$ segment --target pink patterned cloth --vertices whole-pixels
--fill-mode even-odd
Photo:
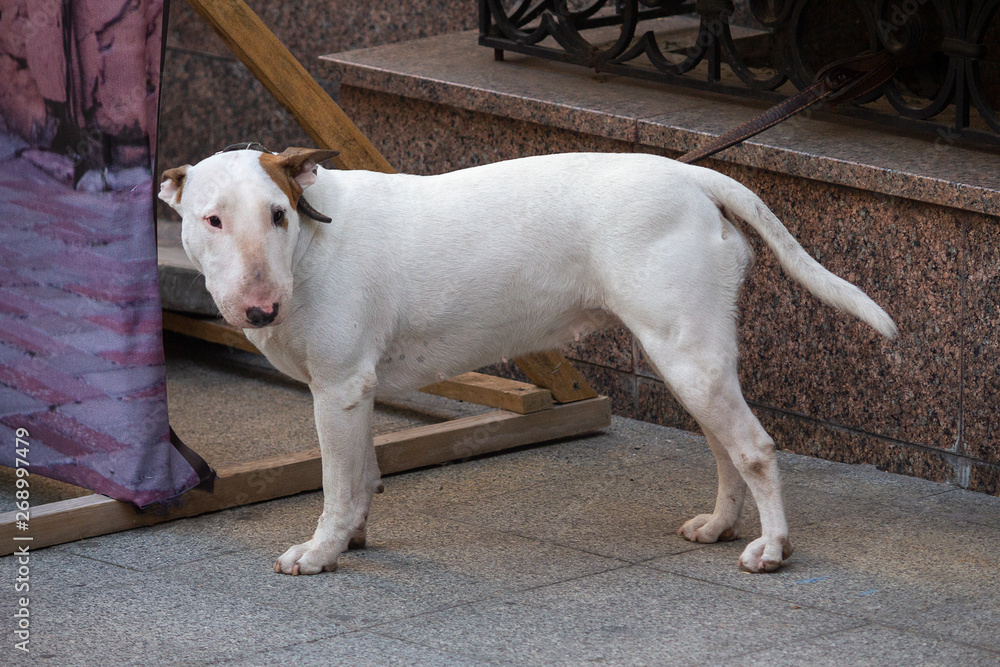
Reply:
[[[60,0],[0,0],[0,125],[0,444],[0,464],[13,465],[16,430],[28,431],[30,471],[143,506],[173,497],[215,476],[205,462],[173,437],[168,425],[155,240],[152,173],[163,24],[163,2],[146,0],[78,0],[67,5]]]

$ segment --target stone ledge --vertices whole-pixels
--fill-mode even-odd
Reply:
[[[320,57],[332,70],[329,78],[339,78],[343,86],[353,86],[657,148],[681,152],[691,150],[759,113],[764,107],[679,88],[593,72],[579,67],[508,53],[504,62],[495,62],[492,50],[478,45],[476,31],[469,31]],[[718,156],[718,160],[869,191],[991,215],[1000,215],[1000,155],[997,150],[954,145],[944,139],[905,135],[880,127],[819,113],[791,119]]]

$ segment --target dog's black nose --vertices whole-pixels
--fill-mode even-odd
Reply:
[[[272,312],[265,312],[262,308],[256,307],[246,309],[246,316],[249,323],[255,327],[263,327],[273,322],[277,316],[279,308],[279,303],[272,303]]]

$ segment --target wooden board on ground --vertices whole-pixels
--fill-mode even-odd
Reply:
[[[487,375],[475,372],[470,372],[421,388],[421,392],[488,406],[523,414],[549,409],[554,406],[551,392],[535,385],[514,380]]]
[[[261,354],[259,350],[247,339],[242,330],[232,326],[220,318],[197,318],[169,311],[163,311],[163,329],[203,340],[225,345],[256,354]]]
[[[518,357],[515,361],[528,378],[537,385],[550,390],[556,401],[563,403],[593,398],[598,395],[577,370],[557,350]]]
[[[322,479],[319,449],[306,451],[220,469],[213,494],[195,489],[171,503],[140,511],[133,506],[96,494],[31,508],[30,531],[17,531],[16,511],[0,514],[0,556],[10,554],[23,544],[35,549],[276,498],[321,488]],[[523,415],[502,410],[374,437],[379,466],[383,474],[390,474],[559,438],[584,434],[611,425],[610,399],[601,397]]]

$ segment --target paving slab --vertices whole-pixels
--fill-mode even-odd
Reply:
[[[183,583],[147,576],[139,582],[122,586],[101,586],[96,581],[91,585],[59,588],[35,595],[30,608],[35,621],[30,652],[38,659],[49,658],[52,664],[72,665],[76,667],[118,665],[200,665],[228,657],[236,657],[249,651],[257,652],[332,636],[342,630],[332,621],[300,617],[290,624],[286,615],[255,600],[241,599]]]
[[[909,664],[924,667],[952,667],[959,665],[970,667],[984,667],[997,665],[998,654],[916,633],[899,631],[894,629],[872,625],[845,630],[736,657],[730,664],[746,667],[778,665],[812,667],[850,665],[857,667],[882,667],[889,665]]]
[[[939,605],[929,610],[926,614],[909,616],[905,622],[906,627],[925,636],[937,636],[977,647],[993,653],[995,664],[1000,664],[1000,592],[994,583],[984,582],[980,595]]]
[[[700,547],[675,536],[675,529],[689,517],[688,505],[675,502],[680,498],[699,499],[708,507],[714,498],[714,484],[696,484],[683,475],[668,480],[647,465],[610,474],[598,473],[585,479],[569,478],[505,494],[486,503],[469,503],[433,511],[446,512],[456,520],[516,534],[535,540],[556,544],[634,563],[671,553],[677,553]]]
[[[671,553],[683,553],[702,546],[689,543],[675,534],[676,529],[696,514],[713,511],[716,491],[715,464],[702,437],[688,435],[684,441],[685,454],[626,466],[593,466],[574,473],[572,467],[562,473],[543,457],[531,457],[534,464],[549,474],[547,482],[501,494],[488,503],[460,504],[425,498],[421,507],[426,511],[445,514],[455,519],[636,563]],[[897,515],[895,506],[868,500],[864,503],[800,482],[797,475],[789,475],[784,488],[788,518],[794,536],[801,527],[856,513]],[[759,515],[752,498],[748,496],[742,522],[742,539],[734,544],[741,548],[760,534]],[[579,451],[581,459],[601,458],[588,450]],[[575,451],[575,443],[567,443],[566,452]],[[622,434],[601,437],[614,440]],[[625,438],[634,443],[644,439]],[[680,436],[667,430],[674,439]]]
[[[516,491],[530,495],[530,489],[550,484],[555,485],[557,493],[570,490],[575,482],[595,479],[628,480],[627,471],[653,465],[673,466],[679,470],[699,471],[700,479],[714,489],[714,460],[702,436],[664,427],[655,433],[646,432],[641,422],[622,419],[612,431],[508,451],[501,457],[483,457],[461,462],[462,475],[455,475],[448,465],[428,469],[419,476],[398,476],[386,479],[385,483],[394,496],[404,499],[408,505],[426,511],[452,511],[466,505],[462,500],[472,493],[476,499],[493,498]],[[466,508],[471,511],[491,505],[483,503]]]
[[[492,664],[452,654],[415,643],[363,631],[355,631],[330,638],[247,656],[214,665],[239,665],[243,667],[272,667],[276,665],[295,665],[299,667],[325,667],[348,664],[354,667],[381,667],[423,665],[434,665],[438,667],[478,667]]]
[[[899,516],[892,518],[855,515],[826,520],[792,533],[796,550],[786,567],[765,577],[747,574],[730,567],[745,544],[739,542],[716,545],[712,548],[655,559],[646,563],[649,567],[775,598],[905,628],[939,627],[931,619],[945,625],[964,626],[957,615],[936,612],[948,605],[964,607],[984,606],[983,593],[1000,589],[1000,530],[928,516]],[[998,615],[977,615],[996,637]],[[966,638],[970,643],[989,646],[983,642]]]
[[[316,577],[286,577],[273,574],[272,563],[287,547],[310,537],[306,533],[241,551],[159,571],[162,576],[244,599],[261,599],[272,605],[314,617],[331,619],[350,628],[359,628],[489,598],[508,592],[602,572],[622,566],[621,562],[574,550],[429,516],[407,513],[381,513],[369,535],[368,548],[342,554],[336,574]],[[264,510],[272,522],[279,525],[288,511],[297,510],[298,517],[288,516],[293,521],[314,524],[322,505],[318,494],[310,494],[317,502],[309,512],[285,505]]]
[[[488,601],[380,626],[382,633],[501,664],[575,665],[593,662],[619,665],[686,664],[707,660],[721,665],[726,656],[756,647],[762,650],[781,642],[860,625],[858,620],[806,608],[794,608],[785,602],[760,598],[732,589],[720,597],[718,588],[689,578],[664,573],[651,576],[649,569],[630,565],[620,569],[520,593],[512,593],[494,601]]]

